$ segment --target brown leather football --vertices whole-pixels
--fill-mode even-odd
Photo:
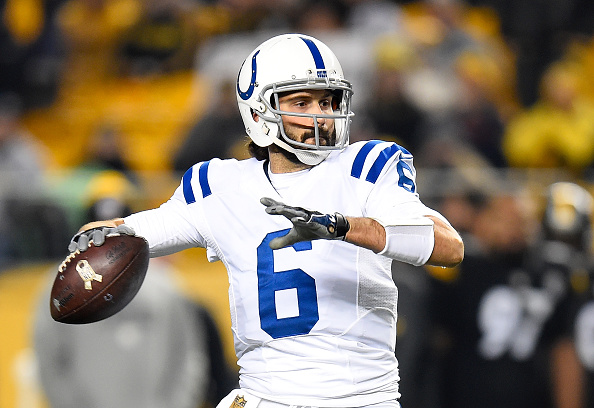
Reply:
[[[91,240],[88,250],[82,252],[78,250],[68,255],[58,268],[58,272],[52,287],[50,301],[50,309],[52,318],[59,322],[71,324],[82,324],[94,322],[110,317],[121,310],[134,298],[141,286],[147,272],[149,261],[149,250],[147,241],[141,237],[122,234],[107,236],[104,244],[96,247]]]

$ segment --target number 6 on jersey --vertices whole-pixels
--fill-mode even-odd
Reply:
[[[287,234],[289,229],[268,233],[257,249],[258,264],[257,269],[258,282],[259,310],[261,328],[273,338],[279,338],[305,334],[309,333],[319,319],[315,279],[301,269],[294,269],[283,271],[274,271],[274,251],[270,248],[269,244],[272,239]],[[287,307],[281,303],[296,297],[298,308],[297,314],[287,317],[279,316],[281,307]],[[291,247],[298,252],[312,249],[311,241],[294,243]]]

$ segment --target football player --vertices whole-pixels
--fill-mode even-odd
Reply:
[[[594,214],[594,198],[587,189],[573,182],[557,182],[548,187],[546,198],[546,207],[542,222],[543,228],[542,262],[550,269],[555,269],[564,276],[569,294],[569,305],[558,317],[559,325],[563,331],[557,340],[552,351],[552,382],[555,399],[558,407],[594,407],[594,265],[592,233],[592,218]]]
[[[268,39],[249,54],[240,69],[236,86],[239,109],[249,138],[253,158],[239,161],[214,159],[196,164],[186,172],[173,196],[158,208],[136,213],[122,219],[86,224],[73,239],[69,250],[85,250],[90,239],[99,245],[111,231],[141,235],[149,241],[151,257],[161,256],[192,247],[204,247],[209,261],[222,261],[228,270],[230,308],[241,386],[222,400],[218,407],[260,408],[298,406],[398,408],[398,366],[395,354],[397,290],[391,276],[392,259],[416,265],[454,266],[462,261],[464,249],[460,236],[443,216],[423,204],[419,198],[412,155],[398,144],[374,140],[349,144],[349,128],[353,115],[351,108],[352,87],[333,52],[321,41],[306,35],[288,34]]]

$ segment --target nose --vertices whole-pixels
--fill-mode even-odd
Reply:
[[[326,123],[326,118],[323,118],[317,117],[317,126],[319,127],[323,127]]]
[[[313,108],[311,113],[315,115],[326,114],[328,114],[324,107],[321,103],[316,103],[318,104],[314,104],[314,108]],[[325,125],[327,121],[327,118],[323,117],[316,116],[317,124],[318,127],[321,127]]]

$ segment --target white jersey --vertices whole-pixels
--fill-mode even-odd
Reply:
[[[273,251],[269,246],[270,239],[286,234],[293,224],[285,217],[267,214],[259,198],[269,197],[289,205],[313,209],[325,213],[339,212],[348,216],[380,218],[397,211],[403,218],[435,213],[422,204],[416,192],[415,173],[410,153],[394,143],[371,141],[355,143],[341,152],[334,152],[322,163],[307,170],[286,174],[269,174],[267,162],[251,159],[239,161],[215,159],[195,165],[184,175],[180,186],[169,201],[158,208],[129,216],[124,220],[149,242],[152,256],[167,254],[193,246],[205,247],[210,261],[221,260],[227,268],[229,280],[229,298],[236,354],[240,368],[240,387],[251,390],[256,396],[290,404],[329,407],[362,406],[398,398],[398,369],[395,355],[397,290],[391,276],[391,260],[366,249],[338,240],[313,240]]]

